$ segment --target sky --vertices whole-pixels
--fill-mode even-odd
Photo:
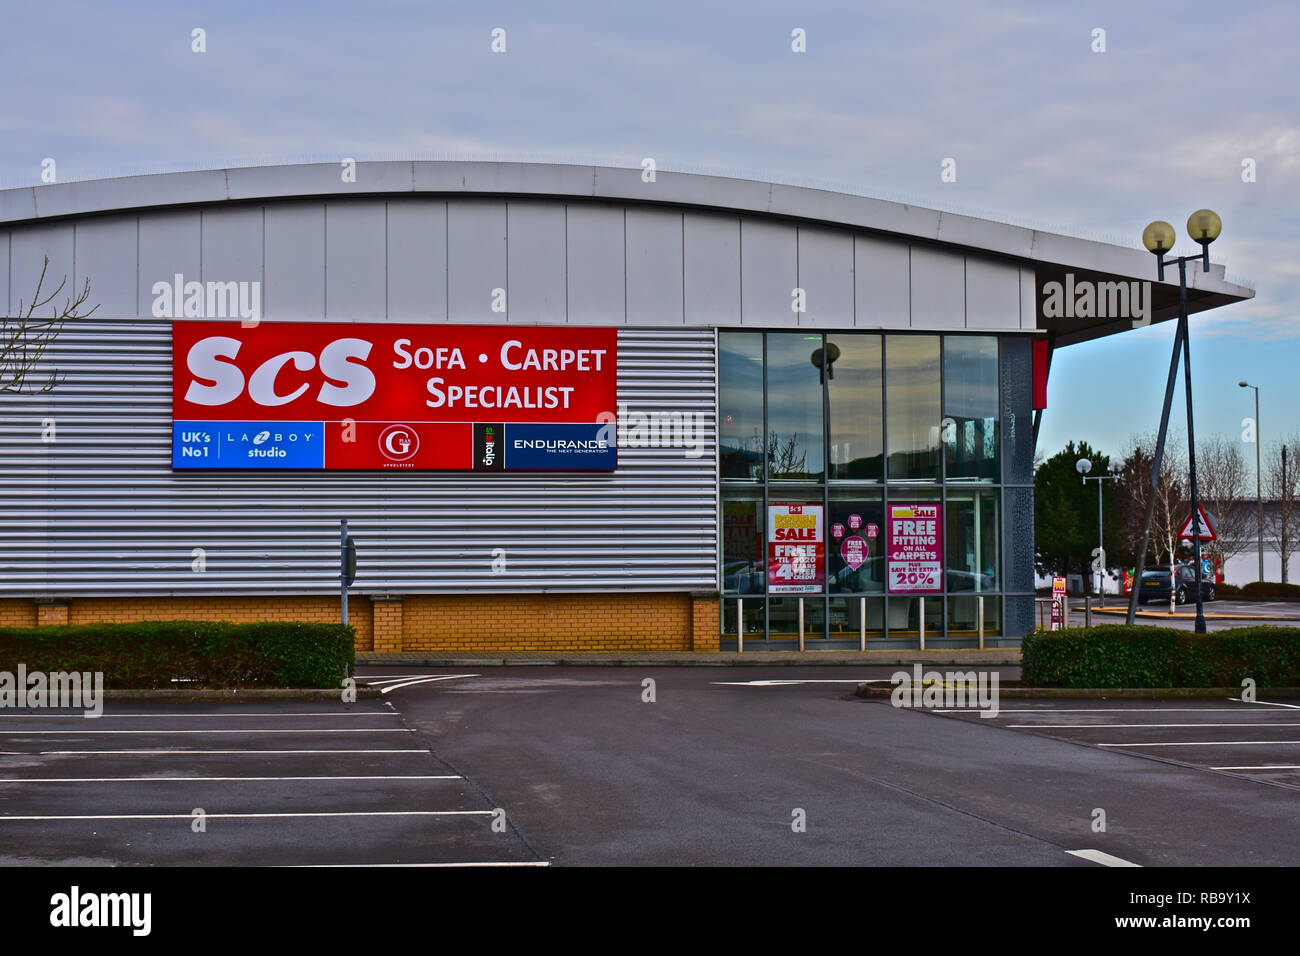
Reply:
[[[831,188],[1138,247],[1143,226],[1155,218],[1171,222],[1182,237],[1175,252],[1193,252],[1183,224],[1193,210],[1212,207],[1225,222],[1211,259],[1226,266],[1228,279],[1257,289],[1256,298],[1191,318],[1191,344],[1197,432],[1239,440],[1255,399],[1238,381],[1260,385],[1260,432],[1265,444],[1300,429],[1295,371],[1300,352],[1300,91],[1300,5],[1287,2],[874,2],[616,3],[370,2],[78,3],[9,4],[0,41],[0,188],[39,184],[43,159],[54,158],[59,181],[270,162],[445,158],[568,161],[636,167],[652,156],[659,169],[713,173]],[[1121,455],[1134,435],[1157,428],[1174,322],[1061,349],[1054,359],[1039,448],[1049,455],[1074,438]],[[939,179],[945,158],[956,160],[956,182]],[[505,30],[505,53],[492,53],[492,30]],[[1173,428],[1185,428],[1180,381]],[[805,31],[806,52],[791,50],[795,29]],[[194,29],[204,30],[205,53],[192,51]],[[1254,160],[1254,182],[1243,182],[1244,161]]]

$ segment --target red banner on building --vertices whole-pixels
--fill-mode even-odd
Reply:
[[[173,322],[173,468],[340,468],[520,470],[525,469],[608,470],[616,463],[616,329],[606,328],[309,323],[242,325],[236,322]]]

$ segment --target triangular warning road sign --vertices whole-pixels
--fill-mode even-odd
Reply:
[[[1217,539],[1217,524],[1205,510],[1203,506],[1198,503],[1198,510],[1200,515],[1199,528],[1199,540],[1204,541],[1213,541]],[[1190,540],[1194,537],[1192,527],[1193,521],[1193,515],[1189,513],[1178,535],[1180,539]]]

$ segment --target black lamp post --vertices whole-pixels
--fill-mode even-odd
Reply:
[[[1259,388],[1244,381],[1240,381],[1238,387],[1251,388],[1255,391],[1255,427],[1257,498],[1258,568],[1258,580],[1264,581],[1264,561],[1262,507],[1260,452],[1259,392]]]
[[[1222,226],[1220,217],[1210,209],[1195,211],[1187,220],[1188,235],[1201,246],[1200,254],[1167,260],[1165,256],[1175,243],[1176,233],[1172,226],[1164,221],[1151,222],[1143,232],[1143,245],[1157,257],[1159,280],[1164,281],[1164,269],[1167,264],[1177,264],[1179,271],[1180,299],[1179,317],[1152,471],[1150,492],[1138,565],[1127,618],[1129,624],[1133,624],[1140,591],[1164,448],[1180,349],[1183,353],[1189,453],[1189,473],[1191,496],[1191,524],[1195,566],[1196,612],[1195,633],[1206,633],[1202,591],[1203,573],[1200,544],[1201,525],[1196,470],[1192,391],[1187,308],[1186,263],[1200,259],[1205,273],[1209,271],[1208,245],[1220,235]],[[1175,570],[1171,567],[1171,588]]]

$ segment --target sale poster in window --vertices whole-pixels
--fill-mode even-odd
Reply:
[[[823,505],[770,504],[768,508],[768,593],[819,593],[823,590],[825,573],[825,547],[823,537]]]
[[[906,504],[889,504],[887,519],[888,592],[901,594],[920,594],[943,593],[943,550],[941,505],[936,502]]]

